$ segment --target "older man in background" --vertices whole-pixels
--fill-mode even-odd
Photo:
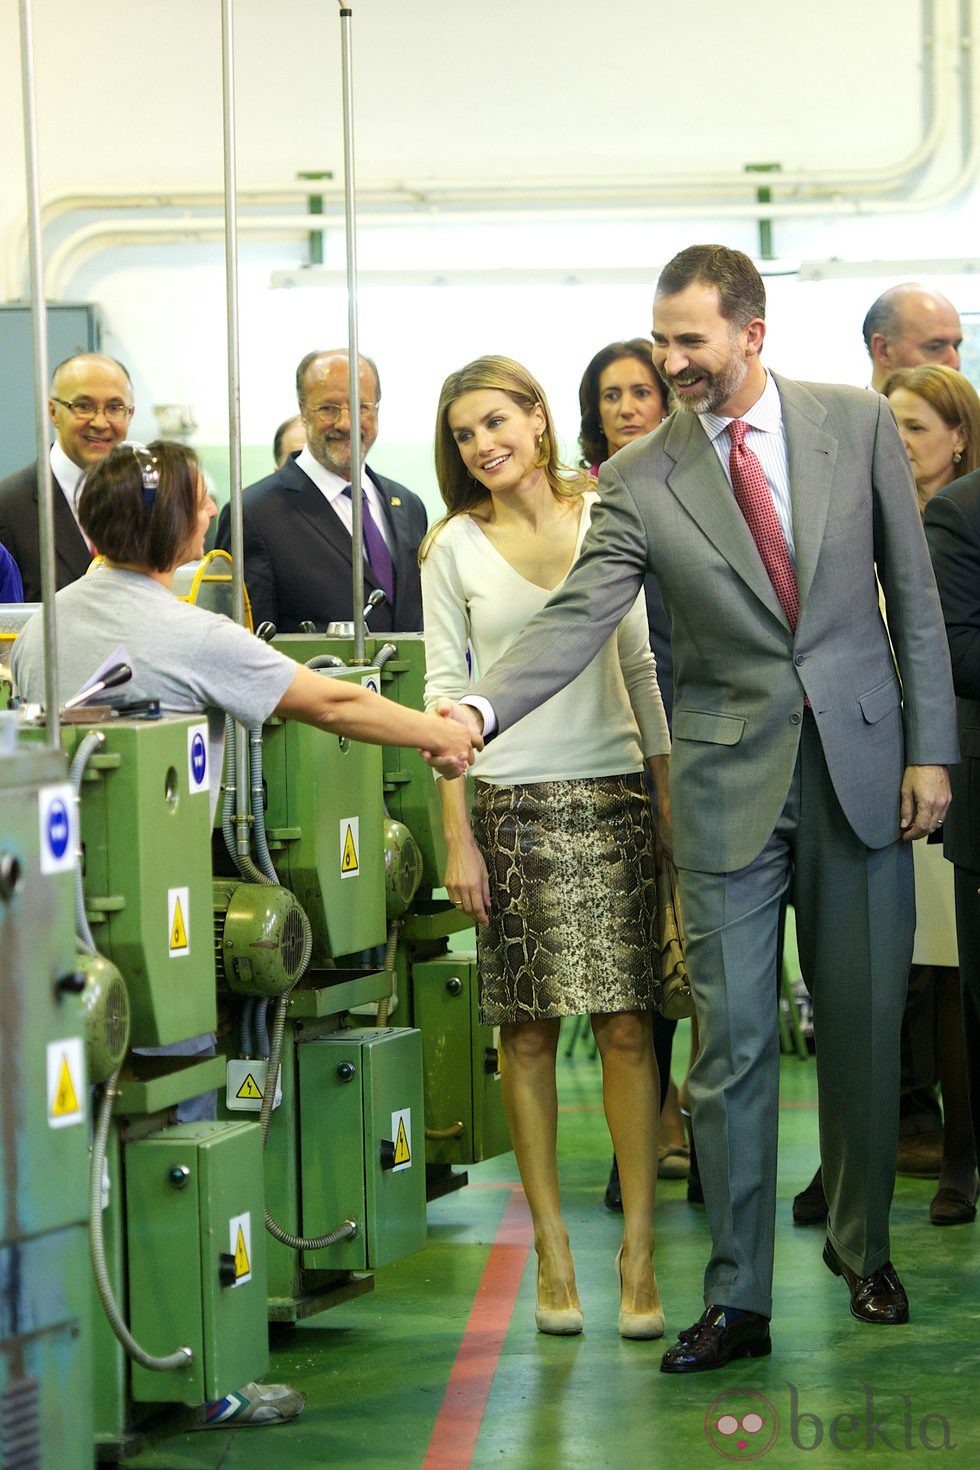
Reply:
[[[378,632],[419,630],[422,619],[418,551],[428,523],[422,501],[408,489],[364,466],[361,485],[364,553],[363,590],[352,606],[352,519],[350,382],[346,349],[308,353],[298,366],[295,384],[307,445],[271,475],[245,490],[243,499],[245,578],[255,623],[272,622],[280,632],[295,632],[308,620],[322,630],[328,623],[356,618],[377,588],[384,592],[384,602],[372,611],[371,628]],[[364,459],[377,441],[380,390],[377,368],[369,358],[360,358],[360,437]],[[230,517],[226,506],[219,521],[216,546],[230,550]]]
[[[76,502],[80,482],[87,469],[103,460],[113,447],[127,436],[134,410],[132,382],[126,368],[113,358],[96,352],[69,357],[53,370],[49,400],[49,415],[55,427],[55,440],[50,451],[52,475],[55,483],[54,506],[56,585],[57,591],[85,574],[93,554],[78,524]],[[21,573],[25,601],[32,602],[42,599],[38,523],[38,466],[36,461],[0,481],[0,542],[12,555]]]
[[[863,320],[863,336],[872,364],[872,389],[881,392],[889,374],[899,368],[935,363],[959,369],[963,333],[957,309],[945,297],[913,281],[891,287],[877,298]]]

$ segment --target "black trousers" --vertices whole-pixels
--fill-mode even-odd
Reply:
[[[958,945],[968,1080],[974,1137],[980,1142],[980,891],[980,873],[955,866],[955,894],[957,941]]]

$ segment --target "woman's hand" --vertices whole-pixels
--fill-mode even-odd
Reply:
[[[484,858],[470,832],[450,840],[448,846],[445,879],[445,887],[454,905],[469,915],[480,925],[485,925],[489,922],[490,900],[488,873]]]

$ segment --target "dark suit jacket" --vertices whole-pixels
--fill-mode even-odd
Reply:
[[[318,488],[291,457],[277,472],[245,489],[243,500],[245,564],[244,573],[255,626],[269,619],[280,632],[297,632],[302,621],[312,621],[320,631],[330,622],[352,620],[352,538]],[[403,486],[366,469],[384,501],[396,581],[395,609],[384,603],[372,612],[368,625],[375,632],[419,631],[423,627],[418,551],[428,523],[423,501]],[[222,511],[214,544],[230,551],[230,517],[227,505]],[[359,614],[377,583],[366,564]]]
[[[923,519],[942,605],[950,649],[962,760],[950,770],[953,799],[943,828],[944,853],[950,861],[973,872],[980,872],[980,470],[953,483],[928,502]]]
[[[0,480],[0,541],[16,560],[23,582],[24,602],[40,602],[41,586],[38,517],[38,477],[36,462]],[[56,575],[56,591],[83,577],[91,562],[91,555],[59,486],[56,482],[53,487]]]

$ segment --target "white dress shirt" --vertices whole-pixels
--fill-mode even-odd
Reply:
[[[62,491],[77,525],[78,524],[77,499],[79,487],[84,471],[69,458],[56,439],[50,450],[50,459],[52,475]]]
[[[344,526],[348,533],[352,534],[352,498],[344,494],[352,482],[327,469],[316,460],[307,445],[297,457],[296,464],[315,484]],[[388,549],[392,552],[392,542],[382,496],[370,477],[365,474],[361,480],[373,518]],[[368,561],[366,547],[363,558]]]
[[[754,452],[762,465],[794,569],[796,565],[789,478],[787,443],[779,394],[774,379],[767,372],[765,387],[761,396],[740,419],[748,426],[744,441],[745,445]],[[729,463],[732,442],[726,431],[733,419],[703,412],[698,417],[715,450],[729,483],[731,479]]]

